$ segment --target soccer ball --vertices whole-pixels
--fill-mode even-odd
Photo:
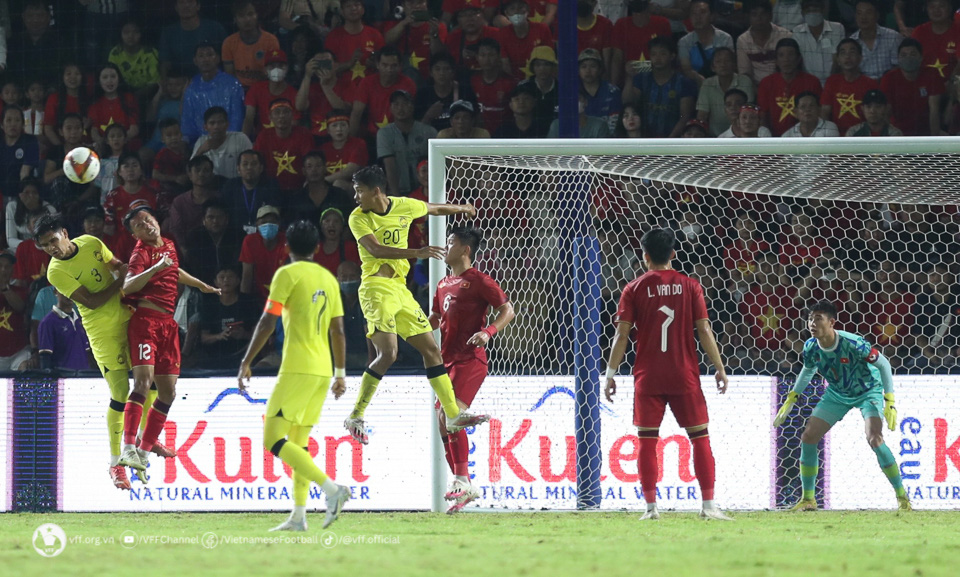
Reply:
[[[98,154],[89,148],[85,147],[77,147],[66,154],[63,163],[63,170],[67,178],[71,181],[80,184],[85,184],[94,180],[98,175],[100,171],[100,160]]]

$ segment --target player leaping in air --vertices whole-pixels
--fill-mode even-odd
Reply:
[[[438,283],[429,320],[432,327],[441,329],[442,358],[452,383],[457,403],[461,410],[469,408],[487,374],[487,356],[485,347],[496,333],[508,325],[515,316],[513,306],[496,281],[489,276],[473,268],[473,262],[482,242],[482,233],[476,228],[457,228],[448,235],[445,262],[452,272]],[[454,502],[447,512],[451,514],[461,510],[481,494],[471,483],[468,468],[469,445],[466,431],[462,429],[452,434],[447,433],[445,414],[438,410],[439,426],[447,461],[455,478],[444,497]],[[497,315],[490,324],[485,326],[489,307],[493,308]]]
[[[660,427],[666,406],[669,405],[679,425],[685,428],[693,446],[694,469],[702,492],[701,519],[732,520],[714,505],[715,465],[709,438],[707,405],[700,385],[699,356],[691,328],[695,327],[706,353],[716,370],[715,377],[720,394],[725,393],[728,383],[722,359],[711,328],[700,282],[672,269],[671,261],[675,256],[675,233],[668,229],[655,228],[644,234],[641,240],[644,262],[648,272],[628,284],[621,295],[617,315],[616,335],[607,367],[605,394],[610,402],[617,389],[614,377],[627,349],[631,331],[636,328],[636,358],[634,364],[634,425],[638,427],[640,480],[647,510],[640,520],[656,520],[660,518],[656,502],[658,470],[657,450]]]
[[[865,421],[867,442],[875,453],[880,467],[895,490],[900,510],[911,510],[911,504],[903,486],[899,468],[891,451],[884,442],[882,433],[884,420],[891,431],[895,430],[897,421],[891,365],[885,357],[860,336],[834,329],[838,310],[831,302],[821,301],[811,306],[808,316],[808,328],[813,336],[805,343],[802,355],[803,367],[797,378],[796,383],[774,420],[774,426],[782,426],[798,397],[818,371],[829,384],[814,410],[801,436],[800,473],[803,493],[801,500],[790,510],[797,511],[816,511],[815,488],[819,462],[817,445],[824,435],[852,409],[858,408]]]
[[[332,274],[311,260],[319,242],[319,232],[312,223],[301,219],[286,229],[286,240],[292,263],[280,267],[272,277],[268,299],[238,373],[239,390],[245,391],[251,375],[251,364],[272,334],[280,317],[285,334],[281,363],[276,384],[268,400],[264,422],[263,446],[293,469],[294,510],[286,521],[271,531],[307,531],[305,513],[311,480],[320,486],[326,497],[327,510],[323,528],[329,527],[338,517],[344,504],[351,496],[348,488],[334,483],[314,462],[307,449],[311,429],[318,421],[333,377],[333,391],[336,399],[345,392],[346,341],[343,322],[343,310],[338,282]]]
[[[133,208],[125,217],[123,224],[138,241],[133,250],[122,291],[137,300],[137,308],[129,323],[128,337],[133,367],[134,387],[127,400],[124,413],[123,450],[120,463],[138,470],[141,481],[146,482],[147,454],[153,450],[175,397],[176,384],[180,371],[179,327],[173,316],[178,294],[178,283],[194,287],[205,293],[219,294],[220,290],[197,279],[180,268],[176,249],[172,241],[161,236],[159,224],[148,207]],[[147,425],[137,446],[137,426],[141,422],[148,392],[155,382],[158,392],[157,399],[147,411]]]
[[[367,335],[375,346],[377,356],[362,376],[360,390],[354,409],[344,424],[353,438],[364,445],[368,442],[364,413],[385,373],[396,360],[399,335],[422,354],[429,382],[443,408],[448,434],[488,421],[488,416],[471,414],[460,410],[439,348],[432,334],[431,324],[405,285],[411,258],[444,258],[444,247],[426,246],[420,249],[408,249],[408,233],[413,221],[426,215],[475,215],[476,209],[471,205],[430,204],[407,197],[388,197],[385,193],[387,181],[381,168],[373,166],[361,169],[354,174],[353,179],[358,207],[349,216],[349,226],[358,243],[361,260],[361,283],[358,294],[362,311],[367,322]]]

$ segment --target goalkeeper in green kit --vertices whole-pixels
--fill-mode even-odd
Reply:
[[[897,414],[894,404],[892,371],[889,361],[863,338],[847,332],[835,330],[837,309],[831,302],[821,301],[810,307],[807,326],[813,336],[805,343],[802,355],[803,367],[792,390],[774,419],[774,426],[780,426],[786,419],[798,397],[818,371],[826,380],[828,385],[823,396],[816,406],[801,436],[800,470],[803,493],[801,500],[790,510],[797,511],[816,510],[815,488],[819,459],[817,445],[830,428],[842,419],[849,410],[858,408],[865,420],[867,442],[876,454],[880,467],[895,490],[900,510],[911,510],[910,502],[903,486],[899,468],[891,451],[884,442],[882,432],[884,420],[891,431],[896,429]]]

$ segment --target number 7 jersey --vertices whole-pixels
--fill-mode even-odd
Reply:
[[[674,270],[655,270],[646,273],[628,284],[621,295],[616,321],[630,323],[635,328],[636,354],[633,371],[637,393],[650,395],[685,394],[700,390],[699,357],[694,332],[694,321],[709,318],[700,282]]]
[[[358,207],[349,215],[349,227],[357,241],[370,234],[374,235],[378,243],[384,246],[404,249],[408,247],[408,238],[410,227],[414,220],[424,216],[429,212],[427,203],[409,197],[388,197],[389,201],[387,211],[382,214],[371,211],[364,212]],[[395,273],[394,278],[405,280],[411,266],[407,259],[378,259],[369,253],[363,245],[358,245],[361,262],[361,281],[375,274],[384,264],[391,266]]]

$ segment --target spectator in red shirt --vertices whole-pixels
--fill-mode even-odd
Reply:
[[[286,246],[285,234],[279,230],[280,212],[276,206],[264,205],[257,212],[257,233],[249,234],[244,238],[239,259],[242,264],[241,293],[255,295],[263,301],[268,297],[271,280],[276,270],[285,263],[289,256]]]
[[[431,55],[444,50],[444,42],[447,36],[447,24],[429,16],[427,0],[403,0],[403,16],[402,20],[387,21],[384,26],[384,40],[387,45],[395,46],[402,54],[404,72],[413,78],[427,79],[430,72],[429,68]]]
[[[491,133],[496,131],[508,115],[507,105],[509,96],[516,85],[516,80],[504,73],[500,61],[500,44],[492,38],[484,38],[478,44],[478,60],[481,70],[473,75],[471,85],[476,96],[480,107],[482,127]]]
[[[578,37],[577,48],[578,54],[589,48],[597,49],[602,55],[604,68],[609,71],[612,63],[612,43],[613,25],[611,21],[604,16],[595,13],[598,0],[577,0],[577,21]]]
[[[744,296],[739,308],[740,312],[753,340],[753,346],[762,349],[775,349],[783,346],[791,321],[797,314],[792,304],[797,292],[793,286],[782,282],[781,266],[775,253],[766,252],[758,256],[759,267],[754,275],[752,287]]]
[[[503,6],[504,14],[511,24],[500,29],[500,39],[504,58],[509,62],[509,73],[518,81],[524,80],[532,76],[533,72],[527,66],[533,49],[541,45],[554,46],[554,41],[552,33],[548,27],[541,23],[529,21],[529,9],[527,0],[507,0]],[[612,29],[612,25],[610,30],[606,30],[608,40]],[[596,26],[593,30],[601,27]]]
[[[812,92],[819,97],[822,91],[819,80],[814,76],[802,70],[802,59],[799,44],[793,38],[783,38],[776,44],[776,72],[767,76],[760,81],[757,91],[757,102],[762,110],[762,124],[770,129],[773,136],[779,137],[798,122],[798,118],[795,107],[795,97],[802,92]]]
[[[58,90],[47,98],[44,114],[43,125],[43,134],[52,145],[62,145],[61,135],[57,134],[57,129],[63,116],[68,113],[78,114],[82,117],[87,117],[88,95],[83,85],[83,74],[79,66],[73,62],[64,65],[61,81]]]
[[[302,188],[304,181],[302,171],[303,157],[314,148],[313,137],[307,129],[293,124],[294,113],[292,104],[289,100],[280,98],[270,104],[270,116],[273,126],[262,131],[254,144],[254,149],[262,153],[266,162],[266,173],[278,182],[282,198],[287,194],[292,194]],[[285,202],[281,201],[285,207]]]
[[[335,275],[341,262],[349,261],[360,264],[360,259],[356,243],[345,234],[345,217],[340,209],[331,207],[324,210],[319,219],[319,227],[321,239],[313,260]]]
[[[117,186],[107,194],[104,203],[104,207],[106,214],[106,225],[110,233],[125,237],[127,241],[133,241],[132,235],[121,225],[125,216],[131,209],[142,206],[148,206],[153,212],[157,210],[158,201],[156,189],[150,185],[144,177],[141,162],[136,153],[126,152],[119,157],[116,179]],[[135,243],[129,243],[131,247]]]
[[[918,41],[912,38],[906,38],[900,44],[898,54],[899,66],[885,73],[880,82],[881,89],[890,101],[894,124],[907,136],[932,135],[945,135],[941,128],[940,105],[944,92],[943,83],[935,70],[922,67],[923,47]]]
[[[344,111],[332,111],[326,122],[330,140],[322,144],[321,148],[326,160],[326,172],[325,179],[327,183],[345,190],[352,190],[352,177],[355,172],[369,163],[369,155],[366,142],[359,138],[349,136],[349,118]]]
[[[333,54],[330,50],[322,50],[307,62],[306,71],[295,98],[296,109],[301,113],[309,111],[310,117],[310,130],[317,137],[326,137],[328,133],[328,123],[327,118],[333,110],[346,110],[350,108],[352,85],[348,78],[342,76],[338,79],[333,70],[335,66]],[[313,83],[314,78],[319,80]]]
[[[492,38],[498,40],[500,35],[498,29],[485,25],[479,5],[466,5],[457,14],[458,27],[448,35],[445,43],[448,51],[453,57],[461,69],[472,72],[479,69],[477,58],[478,43],[485,38]],[[507,64],[503,68],[507,70]]]
[[[742,280],[751,281],[757,267],[756,261],[759,254],[768,251],[770,247],[767,242],[760,240],[755,220],[748,212],[742,212],[737,215],[735,227],[735,239],[724,248],[723,255],[724,266],[728,271],[732,280],[738,282]]]
[[[125,262],[128,261],[135,242],[130,235],[126,237],[121,236],[119,232],[111,234],[107,234],[105,228],[105,212],[102,206],[97,205],[87,207],[83,215],[82,225],[83,234],[93,236],[101,240],[114,254],[117,258]]]
[[[38,247],[35,241],[31,239],[20,243],[15,250],[16,261],[13,272],[13,283],[29,291],[31,284],[38,279],[44,277],[50,260],[50,255]],[[31,214],[27,221],[31,231],[35,226],[36,222],[42,214]]]
[[[139,105],[134,95],[127,90],[121,76],[119,68],[115,64],[109,63],[100,68],[97,75],[98,81],[95,100],[87,110],[87,124],[90,128],[90,136],[95,144],[99,144],[103,142],[105,130],[110,125],[116,123],[122,125],[125,129],[128,142],[132,150],[139,150]]]
[[[861,73],[860,65],[862,58],[862,46],[855,40],[847,38],[839,43],[836,54],[836,62],[842,72],[829,76],[824,86],[821,101],[821,116],[826,120],[831,120],[837,125],[841,135],[845,135],[849,129],[864,120],[862,104],[864,95],[870,90],[879,89],[879,83]]]
[[[390,95],[397,90],[405,90],[412,95],[416,95],[416,84],[409,78],[400,73],[400,55],[398,50],[390,45],[380,51],[377,61],[377,73],[365,78],[356,92],[350,119],[350,135],[373,137],[379,129],[393,121],[389,103]],[[367,118],[366,123],[361,123],[365,112]]]
[[[374,28],[363,24],[363,18],[365,10],[362,0],[342,0],[341,5],[341,13],[344,20],[343,25],[335,28],[329,33],[325,41],[324,45],[332,51],[337,65],[334,71],[338,76],[344,76],[351,81],[354,87],[358,87],[361,81],[368,76],[369,60],[374,53],[384,47],[384,39],[380,32]]]
[[[31,355],[28,339],[28,333],[25,318],[23,313],[27,303],[27,296],[22,288],[11,286],[12,275],[15,263],[15,256],[5,252],[0,252],[0,317],[6,320],[0,324],[0,371],[19,370],[21,363],[30,359]]]
[[[159,182],[164,191],[173,196],[182,193],[191,185],[187,172],[187,161],[190,156],[190,152],[183,138],[178,119],[174,118],[166,118],[159,123],[159,129],[164,147],[154,156],[152,177]]]
[[[671,21],[664,17],[651,14],[649,0],[629,3],[629,15],[618,20],[614,26],[612,36],[610,79],[611,83],[618,86],[632,85],[634,75],[640,71],[645,62],[649,61],[648,42],[655,37],[672,38]]]
[[[950,0],[926,0],[926,10],[929,21],[918,26],[913,30],[912,37],[921,43],[923,47],[923,67],[936,72],[944,86],[955,71],[957,60],[956,48],[960,41],[960,28],[955,19],[952,5]]]
[[[270,116],[270,103],[280,98],[295,102],[298,93],[297,89],[286,82],[288,67],[286,53],[279,49],[269,52],[264,58],[265,68],[268,79],[257,83],[251,86],[245,97],[245,117],[242,131],[252,140],[263,130],[273,126]],[[294,110],[294,122],[299,123],[300,117],[300,111]]]

